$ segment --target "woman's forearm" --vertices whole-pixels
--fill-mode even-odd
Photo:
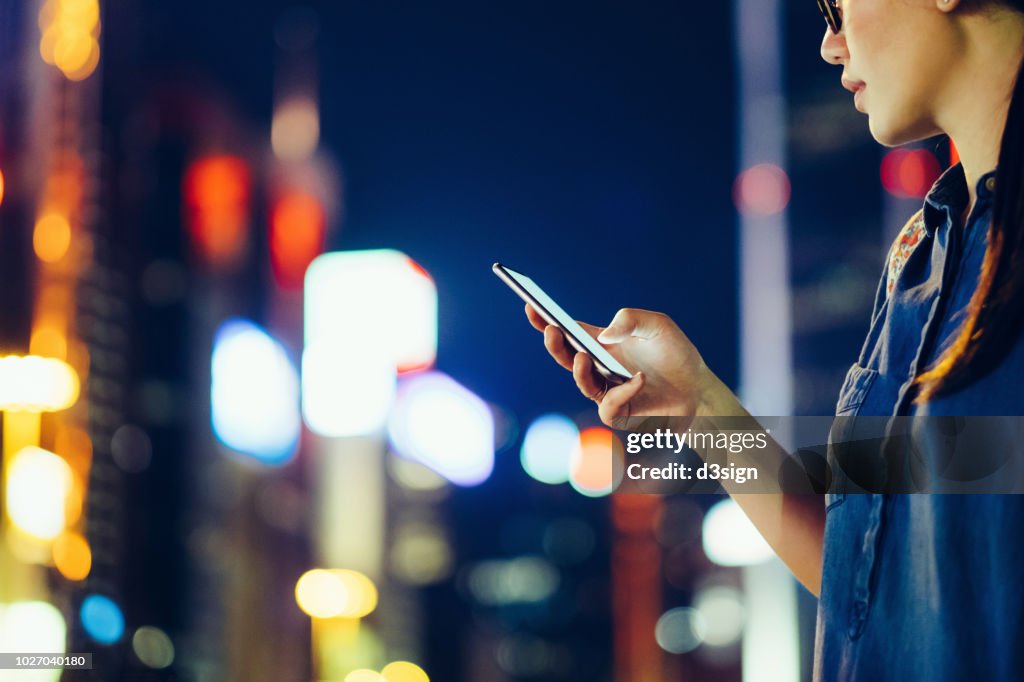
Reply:
[[[743,486],[731,481],[724,481],[723,486],[740,506],[776,553],[805,587],[816,596],[820,593],[825,515],[823,496],[811,492],[800,494],[785,491],[752,493],[743,491]],[[712,374],[695,418],[702,429],[731,430],[761,430],[761,425],[743,407],[733,392]],[[768,447],[757,451],[757,468],[762,471],[780,471],[783,458],[789,456],[780,445],[768,436]],[[745,453],[741,458],[751,456]]]

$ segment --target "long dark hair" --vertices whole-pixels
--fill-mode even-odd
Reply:
[[[967,307],[967,315],[954,341],[928,370],[914,378],[919,390],[914,402],[922,403],[934,397],[961,389],[995,369],[1006,356],[1019,336],[1024,320],[1024,63],[1021,64],[1013,89],[1001,143],[995,179],[995,192],[991,223],[987,232],[986,249],[977,286]],[[1002,4],[1024,14],[1024,0],[1002,0]],[[963,2],[964,6],[993,3]]]

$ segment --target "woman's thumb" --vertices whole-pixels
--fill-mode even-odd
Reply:
[[[628,338],[633,336],[637,337],[648,338],[655,333],[655,318],[656,314],[645,311],[633,309],[621,309],[615,316],[610,324],[596,337],[600,343],[613,344],[620,343]]]

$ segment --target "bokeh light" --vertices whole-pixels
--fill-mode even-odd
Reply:
[[[173,662],[175,655],[175,649],[169,636],[162,630],[153,626],[142,626],[136,630],[132,638],[132,649],[140,661],[149,668],[158,669],[168,668]]]
[[[53,540],[65,529],[67,499],[73,483],[72,472],[66,461],[54,453],[33,446],[18,451],[9,466],[5,490],[5,501],[9,518],[20,530],[38,539]]]
[[[723,499],[710,508],[704,517],[702,535],[703,548],[709,559],[718,565],[727,566],[740,566],[758,564],[769,560],[774,556],[774,552],[736,502],[730,499]]]
[[[571,460],[579,442],[579,431],[575,423],[567,417],[557,414],[545,414],[534,420],[527,429],[520,454],[522,464],[526,472],[534,479],[547,484],[561,484],[569,480]]]
[[[421,462],[456,485],[471,486],[481,483],[490,476],[494,463],[494,429],[493,416],[486,403],[470,391],[446,375],[437,371],[407,376],[400,386],[388,427],[391,442],[396,452],[403,456]]]
[[[429,677],[421,667],[413,663],[406,661],[397,661],[388,664],[381,670],[381,675],[385,682],[430,682]]]
[[[124,424],[116,429],[111,439],[110,448],[113,461],[119,468],[127,473],[138,473],[145,470],[149,466],[152,456],[152,443],[145,430],[132,424]]]
[[[39,217],[35,225],[33,233],[33,245],[35,253],[40,260],[47,263],[55,263],[61,260],[67,253],[71,243],[71,228],[67,217],[59,213],[53,212],[48,212]]]
[[[689,652],[697,648],[704,640],[707,626],[701,613],[695,609],[686,607],[678,607],[670,610],[661,615],[657,622],[655,630],[655,637],[658,644],[664,651],[675,654],[681,654]]]
[[[310,616],[318,618],[360,618],[366,616],[376,608],[378,596],[376,586],[368,577],[359,572],[345,569],[313,569],[303,574],[296,583],[295,591],[296,601],[301,609]]]
[[[372,336],[375,344],[385,353],[399,373],[417,371],[434,366],[437,346],[437,292],[432,277],[412,259],[398,251],[383,249],[379,250],[336,252],[321,255],[313,261],[306,273],[304,334],[306,345],[323,341],[335,344],[338,353],[345,353],[354,337]]]
[[[78,399],[80,387],[78,376],[70,365],[62,360],[32,356],[0,356],[0,410],[23,411],[29,412],[60,411],[72,406]]]
[[[399,579],[408,584],[421,586],[436,583],[450,575],[454,561],[452,550],[448,541],[440,527],[421,521],[410,521],[401,525],[396,532],[390,555],[392,573]]]
[[[244,320],[232,319],[222,325],[215,338],[212,359],[211,400],[213,430],[218,438],[230,448],[253,457],[266,464],[279,465],[288,461],[295,453],[301,428],[299,412],[299,383],[297,373],[282,345],[258,326]]]
[[[302,354],[301,393],[302,416],[311,431],[322,436],[333,437],[355,436],[375,434],[383,430],[394,401],[397,379],[393,360],[385,347],[369,335],[355,334],[339,345],[326,338],[307,344]]]
[[[889,193],[898,197],[919,199],[924,197],[941,173],[941,168],[938,160],[932,152],[926,149],[900,149],[889,150],[883,158],[880,174],[883,186]]]
[[[526,556],[508,560],[494,560],[484,561],[471,568],[468,574],[468,588],[478,603],[493,606],[520,603],[535,603],[543,601],[551,597],[561,584],[559,570],[543,558]]]
[[[312,261],[323,251],[326,226],[326,215],[320,200],[312,194],[304,191],[288,191],[277,199],[271,208],[269,244],[272,270],[278,285],[288,289],[298,289],[302,287],[306,270]]]
[[[598,497],[610,494],[617,485],[621,476],[621,466],[616,466],[616,461],[622,457],[621,443],[612,431],[603,427],[592,427],[582,431],[579,435],[577,446],[573,452],[570,468],[570,483],[575,490],[588,497]]]
[[[765,163],[756,165],[740,173],[734,185],[733,196],[736,207],[743,214],[771,215],[781,213],[788,205],[791,193],[790,179],[782,168],[774,164]]]
[[[82,581],[88,576],[92,565],[92,552],[85,538],[77,532],[67,531],[57,537],[53,545],[53,558],[55,566],[64,577],[72,581]]]
[[[392,249],[328,253],[316,258],[306,272],[304,295],[304,348],[302,362],[302,414],[312,432],[329,437],[375,434],[384,427],[394,398],[396,373],[426,368],[433,364],[437,346],[437,292],[432,280],[426,272],[405,255]]]
[[[98,41],[100,29],[98,0],[46,0],[39,13],[39,25],[41,33],[39,49],[40,55],[45,62],[56,66],[70,81],[83,81],[94,72],[99,62],[100,50]]]
[[[33,329],[30,341],[30,353],[34,355],[59,359],[65,359],[67,355],[68,345],[66,336],[61,330],[54,326],[42,325]]]
[[[66,653],[67,627],[62,613],[54,605],[41,601],[19,601],[9,604],[0,604],[0,651],[9,652],[41,652],[59,654]],[[63,673],[61,669],[15,672],[7,670],[3,679],[30,679],[34,682],[57,682]]]
[[[381,674],[373,670],[362,668],[364,669],[358,669],[348,673],[344,679],[344,682],[386,682],[386,681]]]
[[[311,98],[299,96],[286,99],[275,108],[272,121],[271,142],[275,155],[283,160],[290,161],[300,161],[309,158],[317,148],[319,137],[319,114],[316,101]]]
[[[184,193],[189,230],[194,248],[200,258],[216,268],[230,267],[238,263],[245,250],[249,216],[250,186],[250,172],[244,160],[235,156],[215,155],[198,159],[187,168],[184,178]]]
[[[703,644],[710,647],[729,647],[737,643],[742,635],[745,619],[745,612],[741,594],[738,589],[725,585],[715,585],[704,588],[696,595],[693,606],[704,625]]]
[[[83,627],[89,636],[97,642],[102,644],[109,645],[119,641],[124,633],[125,623],[123,614],[119,606],[112,600],[105,596],[97,594],[91,594],[83,600],[80,610],[80,619]]]

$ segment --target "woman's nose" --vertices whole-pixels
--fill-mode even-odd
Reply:
[[[844,64],[848,59],[849,55],[843,30],[836,34],[831,29],[826,27],[824,37],[821,46],[821,56],[828,64]]]

